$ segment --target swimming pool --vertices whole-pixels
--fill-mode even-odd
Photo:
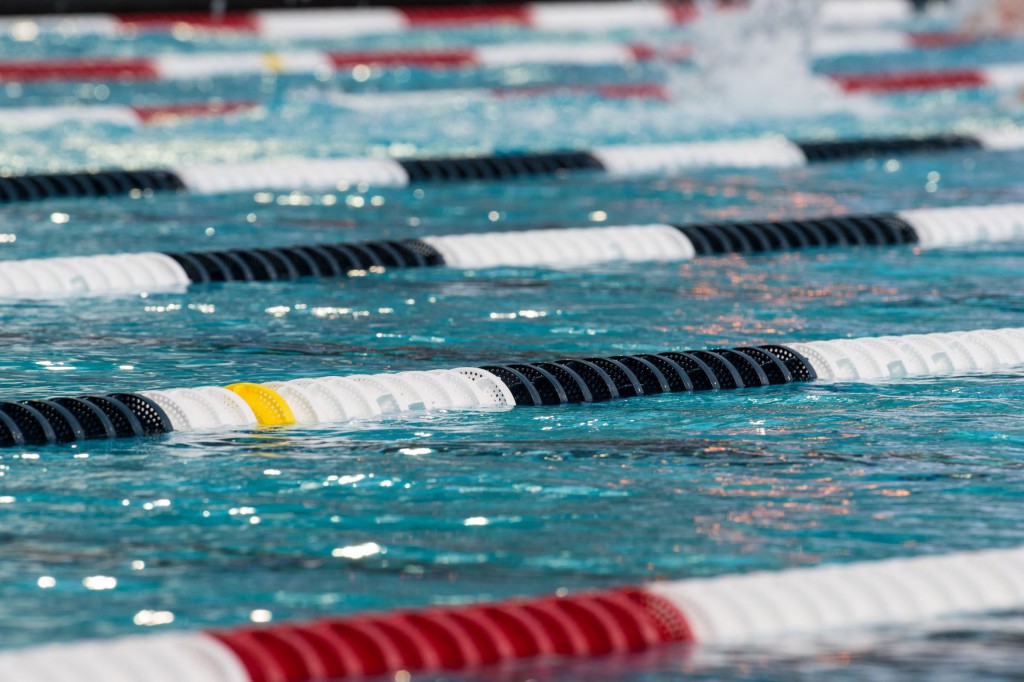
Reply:
[[[1022,374],[1009,373],[867,385],[796,384],[751,391],[670,395],[588,405],[419,414],[338,426],[175,433],[159,437],[0,452],[4,558],[0,565],[0,628],[6,648],[175,628],[191,629],[438,603],[451,604],[685,577],[1019,545]],[[347,279],[194,286],[182,294],[4,303],[4,399],[379,372],[862,336],[1021,326],[1020,244],[916,252],[910,247],[715,257],[674,264],[608,264],[572,269],[410,269]],[[101,124],[3,134],[0,165],[14,172],[238,161],[263,157],[465,153],[723,138],[778,132],[796,139],[928,133],[1022,122],[1021,105],[1012,94],[982,91],[905,94],[882,100],[820,93],[784,52],[758,73],[758,41],[752,40],[711,80],[687,65],[437,72],[374,70],[326,78],[289,76],[127,86],[6,85],[4,106],[91,102],[263,99],[267,109],[132,130]],[[9,258],[407,238],[541,227],[791,217],[1024,201],[1018,153],[957,152],[779,170],[706,170],[676,178],[577,176],[564,180],[313,192],[53,201],[1,206],[4,257]],[[1020,617],[957,620],[941,631],[905,631],[806,652],[781,645],[728,653],[677,648],[594,663],[526,663],[445,678],[672,679],[811,678],[827,671],[841,677],[1012,679],[1017,673]],[[665,103],[562,96],[477,103],[455,97],[424,108],[370,114],[337,111],[329,96],[342,89],[468,87],[578,80],[589,82],[667,80],[678,97]],[[141,37],[130,40],[49,39],[0,43],[0,56],[257,48],[255,38]],[[1007,61],[1020,54],[1020,42],[880,57],[843,57],[818,68],[910,68]],[[513,29],[421,35],[403,40],[522,40]],[[717,24],[710,35],[682,27],[663,34],[713,45],[734,28]]]

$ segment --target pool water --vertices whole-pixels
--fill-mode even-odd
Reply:
[[[407,415],[355,424],[170,434],[165,437],[4,451],[0,455],[0,647],[18,647],[84,638],[293,619],[429,604],[451,604],[675,578],[1020,545],[1024,490],[1024,370],[1000,374],[869,385],[806,384],[722,393],[667,395],[601,404]],[[7,399],[476,365],[495,362],[1023,325],[1024,243],[917,253],[912,247],[705,258],[682,264],[605,264],[565,271],[416,269],[348,279],[193,286],[187,293],[3,304],[0,308],[0,388]],[[717,67],[653,63],[626,69],[390,70],[369,77],[215,79],[201,83],[0,85],[1,105],[261,99],[265,109],[133,130],[89,123],[29,132],[0,127],[0,168],[12,172],[242,160],[269,157],[533,150],[740,136],[775,131],[802,139],[924,133],[1024,123],[1024,106],[1014,93],[965,92],[855,99],[821,88],[812,72],[977,64],[1022,56],[1021,41],[887,57],[848,57],[812,64],[791,50],[722,44],[742,15],[634,39],[695,42],[720,51]],[[0,206],[3,258],[157,250],[197,250],[583,225],[786,217],[1024,201],[1023,154],[972,151],[763,171],[702,171],[678,178],[615,179],[598,175],[555,180],[305,193],[62,201]],[[769,642],[763,650],[722,652],[682,647],[594,662],[529,662],[445,677],[452,680],[580,679],[622,682],[679,679],[1018,679],[1024,616],[1011,614],[813,644]],[[665,80],[677,95],[671,103],[558,96],[477,104],[439,97],[436,106],[369,114],[339,110],[330,100],[338,92],[570,82],[640,82]],[[141,36],[136,39],[0,41],[0,58],[264,47],[257,39]],[[527,40],[537,38],[512,29],[415,35],[406,42]],[[798,46],[799,40],[774,28],[773,44]]]

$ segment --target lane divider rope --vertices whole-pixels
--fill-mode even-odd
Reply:
[[[423,411],[576,404],[669,393],[756,388],[810,381],[863,382],[972,373],[989,373],[1024,366],[1024,328],[807,342],[604,357],[572,358],[547,362],[515,363],[440,370],[298,379],[264,384],[237,383],[222,387],[178,388],[75,398],[0,402],[0,446],[35,446],[97,438],[134,437],[211,428],[331,424]]]
[[[414,673],[477,668],[509,660],[542,657],[595,657],[636,652],[677,641],[709,646],[758,646],[774,638],[809,639],[846,630],[931,626],[944,619],[1024,609],[1024,547],[1012,548],[882,560],[659,582],[566,595],[351,615],[310,621],[118,638],[0,652],[0,678],[7,680],[106,680],[218,682],[321,682],[397,673]]]
[[[693,47],[685,44],[661,48],[644,44],[592,40],[583,42],[535,43],[504,43],[454,48],[421,48],[388,50],[336,51],[310,50],[275,52],[222,52],[170,53],[147,58],[130,57],[0,61],[0,81],[24,82],[85,79],[154,80],[184,79],[253,74],[315,74],[360,66],[433,68],[497,68],[537,64],[592,66],[603,65],[624,65],[651,60],[686,61],[692,56]],[[821,58],[849,54],[873,54],[958,46],[982,40],[965,34],[915,33],[876,30],[848,33],[828,32],[815,34],[808,45],[808,56]],[[899,89],[894,79],[907,78],[898,74],[861,74],[832,77],[846,89],[871,90],[876,75],[888,79],[880,90]],[[989,76],[988,67],[979,69],[979,86],[1005,81],[1007,76]],[[996,65],[994,74],[1007,70]]]
[[[371,35],[393,34],[422,29],[448,29],[491,26],[513,26],[551,32],[589,32],[668,27],[690,22],[700,14],[697,4],[688,0],[673,2],[596,2],[506,3],[490,5],[448,6],[335,8],[234,11],[219,13],[180,12],[119,14],[35,15],[0,17],[0,33],[15,36],[57,34],[133,35],[140,32],[167,32],[181,30],[249,33],[272,39],[324,38],[335,39]],[[913,3],[908,0],[830,0],[822,3],[821,23],[836,26],[866,26],[907,21],[914,17]],[[741,6],[741,1],[719,0],[717,8],[729,9]]]
[[[335,93],[326,100],[329,104],[359,111],[373,111],[441,103],[454,99],[484,102],[519,97],[586,95],[610,99],[648,98],[669,101],[675,98],[666,86],[655,83],[613,84],[552,85],[524,87],[446,89],[406,92],[363,93]],[[128,127],[175,122],[185,118],[231,114],[256,108],[258,103],[240,101],[209,104],[202,103],[145,107],[121,105],[10,107],[0,109],[0,127],[36,128],[57,126],[68,121],[101,122]],[[958,88],[986,88],[1011,89],[1024,85],[1024,65],[1010,63],[975,69],[954,69],[834,75],[826,78],[848,92],[893,93]],[[860,52],[876,52],[925,47],[940,47],[965,44],[969,40],[958,34],[872,34],[840,37],[818,44],[819,57],[850,52],[844,45],[859,46]],[[103,64],[86,61],[53,62],[51,69],[42,64],[14,63],[9,70],[0,62],[0,83],[7,77],[28,80],[88,76],[135,77],[135,73],[146,75],[157,71],[132,65]],[[243,60],[260,70],[276,73],[289,71],[290,65],[302,62],[261,53],[262,62]],[[245,66],[229,67],[223,55],[212,55],[211,59],[227,72],[236,73]],[[415,65],[430,57],[428,53],[409,53],[408,64]],[[439,63],[455,64],[454,53],[438,53]],[[395,65],[404,59],[399,52],[381,56]],[[646,58],[647,52],[636,48],[622,48],[635,56]],[[91,64],[100,70],[95,74],[86,73]]]
[[[0,203],[58,198],[126,195],[146,191],[187,191],[201,195],[262,190],[330,190],[362,183],[378,187],[403,187],[433,182],[504,181],[587,172],[623,177],[678,174],[696,168],[795,168],[815,163],[847,161],[864,158],[961,150],[1011,151],[1024,148],[1024,128],[1002,127],[967,135],[955,134],[820,141],[794,141],[778,136],[698,142],[598,146],[589,151],[538,152],[462,157],[401,159],[358,157],[329,159],[267,160],[233,164],[194,165],[152,170],[113,170],[0,176]]]
[[[307,50],[272,52],[211,52],[169,53],[146,57],[123,57],[1,61],[0,66],[0,81],[33,82],[37,81],[94,79],[147,80],[188,79],[259,74],[316,74],[359,66],[441,68],[486,67],[499,68],[531,64],[570,65],[627,65],[661,56],[676,59],[685,58],[689,54],[672,51],[662,56],[649,46],[605,41],[522,43],[503,43],[468,47],[345,51]]]
[[[305,50],[272,52],[214,52],[170,53],[148,57],[125,57],[0,61],[0,81],[24,82],[97,79],[142,81],[240,76],[259,74],[318,74],[362,66],[444,69],[459,68],[503,68],[535,64],[577,66],[623,66],[652,60],[685,61],[692,57],[693,47],[683,44],[662,49],[648,44],[593,40],[583,42],[505,43],[449,48],[428,48],[346,51]],[[912,71],[821,74],[821,78],[851,92],[889,92],[952,88],[1013,88],[1024,84],[1024,63],[1008,62],[965,68]],[[830,57],[845,54],[883,53],[961,45],[972,40],[958,34],[915,34],[873,31],[849,34],[819,33],[808,45],[809,57]]]
[[[322,101],[330,106],[363,111],[371,111],[406,106],[421,106],[449,102],[456,98],[466,101],[492,101],[523,97],[597,97],[608,100],[651,99],[666,101],[671,97],[666,87],[658,83],[640,82],[636,83],[602,83],[537,86],[516,86],[495,88],[435,89],[425,91],[373,93],[330,93]],[[197,103],[140,107],[116,105],[29,106],[0,108],[0,129],[34,129],[62,126],[69,122],[88,123],[101,123],[133,128],[148,125],[174,124],[184,119],[199,117],[225,116],[262,107],[258,102],[230,101],[209,104]]]
[[[924,249],[1024,240],[1024,203],[988,206],[906,210],[901,212],[773,221],[605,226],[421,237],[414,240],[359,242],[170,253],[146,253],[65,257],[0,261],[0,300],[65,298],[182,291],[190,285],[223,282],[282,281],[306,277],[341,278],[393,269],[443,266],[466,269],[501,267],[575,267],[610,262],[678,262],[700,257],[737,253],[742,255],[816,248],[877,247],[913,244]]]
[[[832,74],[827,77],[847,92],[876,94],[956,89],[988,88],[1004,90],[1015,89],[1024,85],[1024,63],[1015,62],[989,64],[974,67],[886,72],[873,72],[842,74]]]
[[[224,102],[176,104],[143,107],[124,105],[91,105],[6,107],[0,108],[0,128],[42,128],[63,125],[68,122],[96,122],[134,128],[146,125],[173,123],[187,118],[217,116],[223,116],[254,109],[260,104],[249,101],[228,101]]]
[[[330,93],[327,100],[332,104],[359,111],[371,111],[448,104],[455,99],[467,102],[491,102],[516,97],[571,94],[575,91],[598,95],[606,99],[646,97],[668,101],[678,98],[668,86],[654,83],[594,86],[576,85],[572,86],[562,85],[518,87],[439,89],[393,92]],[[861,89],[869,92],[875,88],[881,93],[944,88],[946,80],[952,80],[954,87],[987,87],[988,81],[981,79],[968,79],[958,72],[931,72],[899,72],[883,78],[875,86],[874,75],[835,76],[835,82],[852,92]],[[1013,87],[1019,77],[1024,84],[1024,77],[1011,74],[1003,80],[1008,87]],[[935,35],[931,39],[939,41],[948,40],[948,45],[962,44],[955,35],[942,39]],[[922,35],[917,38],[923,42],[929,38]]]

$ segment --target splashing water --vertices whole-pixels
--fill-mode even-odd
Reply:
[[[859,117],[878,117],[891,112],[891,108],[874,99],[846,94],[829,81],[815,74],[811,67],[811,46],[818,27],[819,4],[818,0],[755,0],[746,12],[704,12],[700,21],[694,24],[694,61],[698,67],[697,73],[679,73],[671,79],[670,87],[681,99],[692,103],[687,113],[699,119],[732,124],[750,120],[807,118],[838,114],[848,114]]]

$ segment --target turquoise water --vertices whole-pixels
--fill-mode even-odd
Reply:
[[[1024,371],[996,375],[869,385],[794,385],[720,394],[670,395],[595,405],[414,415],[350,425],[197,433],[0,453],[0,642],[6,647],[164,630],[245,623],[260,609],[277,620],[438,603],[454,603],[675,578],[1024,544],[1019,512],[1024,491]],[[571,270],[409,270],[346,280],[214,285],[147,297],[4,304],[0,309],[0,389],[5,399],[484,364],[489,362],[1023,325],[1024,244],[917,253],[911,248],[713,258],[672,265],[616,264]],[[490,85],[510,77],[507,72],[389,73],[358,84],[351,77],[217,80],[191,87],[170,84],[0,87],[4,106],[80,101],[178,101],[208,96],[264,98],[265,111],[131,131],[100,125],[0,133],[0,166],[11,171],[232,160],[273,156],[535,149],[734,136],[776,130],[800,138],[922,132],[1024,121],[1023,105],[1010,94],[965,93],[854,100],[816,90],[804,61],[786,58],[762,68],[775,80],[741,83],[756,59],[741,55],[737,67],[709,78],[694,66],[647,65],[633,69],[529,69],[515,77],[533,82],[669,80],[680,96],[672,103],[551,98],[365,115],[339,112],[327,100],[337,90]],[[547,181],[285,195],[260,204],[252,195],[51,202],[0,207],[3,258],[388,238],[559,225],[795,216],[1024,201],[1020,153],[956,153],[776,171],[703,171],[684,178],[617,180],[597,176]],[[660,681],[694,679],[1018,679],[1023,618],[956,620],[940,631],[904,631],[841,641],[810,650],[711,652],[682,647],[592,663],[525,663],[447,679]],[[149,37],[136,40],[0,43],[0,56],[252,47],[257,42],[237,39],[185,43]],[[836,68],[1000,61],[1019,44],[836,62]],[[172,612],[174,623],[150,627],[134,624],[145,611]],[[358,560],[332,556],[333,550],[366,545],[378,551]],[[523,38],[505,30],[458,35],[467,40]]]

